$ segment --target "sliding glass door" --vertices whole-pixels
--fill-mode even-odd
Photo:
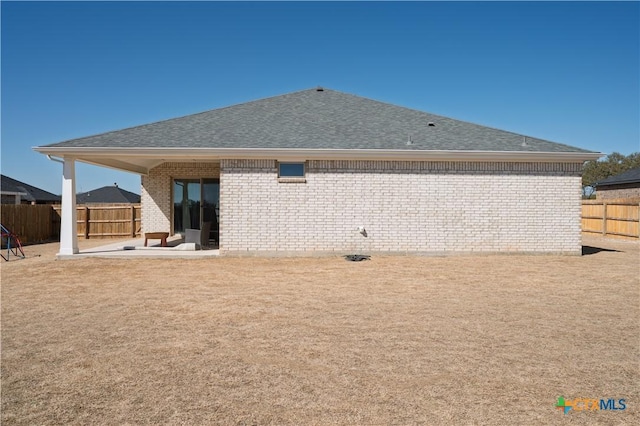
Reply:
[[[218,179],[202,179],[201,193],[202,195],[202,213],[201,211],[202,222],[211,222],[209,239],[218,242],[219,240],[219,224],[218,220],[219,214],[219,201],[220,185]]]
[[[182,233],[186,229],[200,229],[200,214],[201,196],[200,179],[175,179],[173,188],[174,200],[174,233]]]
[[[204,222],[211,222],[211,232],[209,238],[217,241],[219,233],[218,219],[219,209],[219,179],[174,179],[173,184],[173,219],[174,233],[184,233],[185,229],[201,229]]]

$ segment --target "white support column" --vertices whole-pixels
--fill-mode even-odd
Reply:
[[[62,192],[61,220],[60,239],[60,249],[58,255],[70,255],[78,253],[77,222],[76,199],[75,170],[75,159],[65,157],[63,165]]]

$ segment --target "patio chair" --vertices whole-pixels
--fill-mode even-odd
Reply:
[[[194,243],[202,247],[209,247],[209,236],[211,228],[211,222],[203,222],[202,229],[185,229],[185,243]]]

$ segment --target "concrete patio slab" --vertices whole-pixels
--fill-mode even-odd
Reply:
[[[82,250],[80,253],[70,255],[66,254],[59,254],[55,257],[62,260],[75,259],[90,257],[113,258],[170,258],[174,259],[179,258],[189,259],[219,257],[219,250],[214,248],[197,249],[193,243],[187,245],[180,236],[174,236],[167,239],[168,247],[162,247],[158,244],[145,247],[143,238],[120,241]]]

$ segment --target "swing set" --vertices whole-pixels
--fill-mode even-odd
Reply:
[[[0,256],[6,261],[8,261],[12,253],[16,257],[24,259],[25,255],[20,241],[17,235],[7,229],[4,225],[0,224],[1,232],[1,241],[2,251],[0,251]],[[6,258],[3,252],[5,247],[6,249]]]

